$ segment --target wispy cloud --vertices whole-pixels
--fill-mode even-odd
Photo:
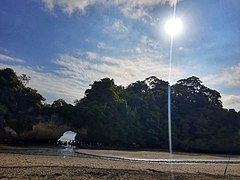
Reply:
[[[29,86],[38,90],[47,100],[50,104],[54,100],[61,98],[65,99],[67,102],[72,103],[76,99],[83,98],[85,90],[89,88],[89,84],[91,84],[95,81],[106,77],[113,78],[117,84],[126,86],[135,81],[144,79],[149,76],[154,75],[158,76],[160,78],[167,80],[168,74],[168,65],[163,62],[165,61],[153,55],[141,53],[141,54],[136,53],[131,55],[127,55],[121,58],[117,57],[103,56],[95,52],[87,51],[76,51],[75,53],[59,55],[53,62],[57,65],[55,70],[51,72],[46,72],[44,67],[38,68],[39,67],[34,67],[18,65],[12,65],[0,63],[0,69],[10,67],[16,71],[18,75],[23,73],[29,75],[31,79]],[[174,68],[173,73],[176,80],[180,78],[182,74],[181,69]],[[141,52],[140,48],[134,51]]]
[[[126,86],[135,81],[144,79],[149,76],[154,75],[162,79],[167,80],[168,78],[168,66],[161,57],[152,56],[146,53],[131,55],[121,58],[105,56],[102,56],[94,52],[84,52],[73,54],[62,54],[53,62],[58,65],[58,69],[53,72],[45,72],[44,68],[32,67],[27,67],[19,65],[12,65],[0,63],[0,69],[8,67],[15,69],[14,70],[19,74],[25,73],[31,77],[31,80],[29,86],[36,89],[46,98],[48,103],[60,98],[64,99],[71,104],[76,99],[82,98],[86,89],[95,81],[106,77],[113,78],[117,84]],[[223,106],[226,108],[233,108],[240,112],[240,96],[236,95],[224,94],[222,96]],[[176,67],[172,68],[173,82],[184,77],[183,70]],[[234,72],[239,72],[236,70],[240,67],[230,68]],[[204,78],[203,82],[207,81]]]
[[[222,73],[212,75],[208,75],[202,78],[203,82],[206,82],[206,84],[212,86],[216,86],[223,87],[229,89],[235,89],[239,90],[240,88],[240,64],[236,64],[238,65],[233,66],[222,71]],[[240,111],[240,95],[234,94],[236,95],[230,94],[222,94],[222,96],[223,106],[228,109],[230,108],[234,108],[235,110]]]
[[[97,42],[97,48],[101,49],[110,50],[114,49],[115,48],[103,42],[99,42],[98,44]]]
[[[147,36],[142,36],[140,40],[140,42],[144,45],[145,45],[150,48],[154,50],[158,49],[159,41],[156,41],[151,39]]]
[[[126,37],[130,34],[126,33],[129,31],[128,30],[127,26],[125,26],[122,20],[116,19],[114,21],[109,23],[105,25],[105,28],[103,28],[103,32],[107,34],[107,35],[117,39],[126,39]]]
[[[5,48],[1,47],[0,46],[0,50],[5,52],[6,53],[10,52]]]
[[[168,76],[168,64],[164,64],[164,60],[162,60],[157,57],[145,54],[137,55],[137,54],[132,56],[130,55],[122,58],[97,55],[97,59],[94,61],[90,61],[81,57],[69,54],[64,54],[59,56],[54,62],[61,67],[57,72],[65,76],[66,77],[74,79],[78,81],[91,83],[96,80],[98,80],[105,77],[109,77],[115,79],[115,82],[122,85],[127,85],[138,80],[142,80],[149,76],[154,75],[158,76],[160,78],[167,80]],[[177,80],[183,76],[183,74],[181,70],[176,67],[172,69],[173,73],[173,80]]]
[[[235,95],[231,95],[223,94],[222,95],[223,106],[228,109],[232,109],[232,108],[236,110],[236,111],[240,111],[240,96]]]
[[[112,26],[112,29],[118,32],[122,32],[121,33],[129,31],[127,30],[129,29],[125,26],[124,26],[122,21],[120,20],[115,20]]]
[[[24,61],[21,59],[9,56],[2,54],[0,54],[0,61],[9,62],[23,63]]]
[[[133,19],[138,19],[144,16],[148,16],[148,14],[146,10],[144,10],[146,9],[142,7],[128,6],[123,6],[121,9],[122,13],[127,17],[129,17]]]
[[[172,5],[178,0],[111,0],[113,1],[105,0],[98,1],[96,0],[42,0],[45,6],[48,10],[53,11],[56,6],[60,7],[64,12],[70,15],[71,14],[75,11],[80,11],[78,12],[84,13],[86,8],[89,6],[97,4],[106,5],[110,5],[119,6],[120,9],[125,16],[131,18],[136,19],[140,18],[144,16],[148,16],[147,9],[149,7],[159,4],[164,4],[168,3]]]
[[[86,8],[91,5],[95,4],[98,2],[95,0],[42,0],[42,1],[47,9],[51,11],[53,11],[56,6],[60,7],[64,12],[70,15],[71,14],[75,11],[79,11],[83,13],[84,13]]]
[[[238,64],[230,68],[227,68],[220,74],[209,75],[203,78],[203,80],[209,84],[214,85],[220,85],[224,86],[239,87],[240,89],[240,64]]]
[[[168,4],[172,5],[177,2],[179,1],[175,0],[140,0],[116,0],[113,2],[115,5],[119,5],[122,12],[125,16],[133,19],[137,19],[141,18],[145,16],[149,16],[148,12],[148,8],[152,6],[160,4],[164,4],[168,3]]]
[[[73,103],[75,99],[79,99],[83,96],[87,86],[82,84],[81,82],[65,77],[62,76],[58,74],[52,73],[47,73],[41,68],[26,67],[18,65],[9,65],[0,63],[0,67],[1,69],[9,67],[10,68],[14,69],[18,75],[22,74],[26,74],[31,77],[31,82],[27,85],[35,89],[47,99],[47,102],[52,102],[52,101],[57,99],[62,98],[69,102],[69,103]]]
[[[93,52],[87,51],[85,54],[87,59],[88,59],[92,60],[97,58],[97,54]]]

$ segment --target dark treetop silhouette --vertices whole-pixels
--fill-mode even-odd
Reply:
[[[168,82],[159,79],[153,76],[141,81],[134,82],[125,88],[115,84],[113,79],[106,78],[94,82],[89,89],[85,90],[85,97],[75,102],[75,105],[68,104],[62,99],[54,101],[52,105],[44,104],[44,98],[35,90],[25,86],[30,78],[24,75],[18,77],[12,69],[7,68],[0,70],[0,141],[7,141],[46,142],[53,141],[57,141],[63,132],[70,129],[78,133],[76,140],[86,142],[96,145],[122,147],[138,147],[157,148],[168,149],[167,122],[167,94]],[[240,112],[237,112],[233,109],[224,109],[220,100],[220,93],[203,85],[199,78],[193,76],[186,79],[181,79],[171,87],[172,101],[172,118],[173,150],[201,152],[228,153],[240,153]]]

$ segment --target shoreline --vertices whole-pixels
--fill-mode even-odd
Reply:
[[[0,179],[13,179],[11,178],[20,179],[65,179],[69,178],[74,179],[117,179],[121,180],[126,179],[171,179],[172,175],[177,179],[208,179],[206,180],[215,179],[223,179],[224,167],[226,166],[210,166],[213,173],[205,172],[195,168],[199,167],[207,168],[204,166],[194,166],[196,171],[193,171],[194,167],[187,165],[183,166],[173,165],[173,175],[171,172],[170,165],[154,163],[145,163],[127,162],[87,158],[71,157],[49,156],[37,155],[39,156],[32,155],[4,153],[0,153],[1,162],[0,163]],[[240,175],[232,174],[231,175],[229,170],[225,179],[240,179]],[[217,170],[221,169],[220,174]],[[211,169],[208,166],[207,169]]]
[[[181,152],[174,153],[170,156],[171,155],[167,152],[147,151],[133,151],[111,150],[102,150],[82,149],[76,149],[75,152],[76,153],[94,158],[99,158],[113,160],[132,161],[139,162],[160,163],[169,163],[180,164],[184,163],[195,164],[197,163],[202,164],[210,163],[215,164],[222,164],[226,163],[233,164],[240,164],[240,156],[232,155],[233,156],[221,155],[221,156],[209,154],[185,153],[179,153]]]
[[[121,179],[171,179],[171,171],[176,179],[223,179],[224,177],[224,171],[227,164],[172,164],[172,170],[170,164],[142,162],[122,161],[95,158],[83,157],[41,155],[17,154],[2,152],[0,154],[0,179],[66,179]],[[240,164],[229,164],[225,179],[240,179]]]
[[[81,153],[86,153],[86,156],[62,154],[54,155],[55,150],[62,150],[67,152],[72,148],[63,148],[39,147],[38,150],[36,146],[33,149],[43,153],[43,154],[31,154],[31,148],[27,152],[27,148],[21,150],[22,154],[17,151],[15,147],[0,146],[0,179],[70,179],[120,179],[118,180],[127,179],[171,179],[172,174],[177,179],[224,179],[224,171],[226,167],[226,163],[220,164],[212,164],[206,163],[198,164],[176,163],[171,165],[170,163],[123,160],[118,160],[95,157],[90,157],[89,155],[105,156],[104,155],[116,157],[135,158],[142,158],[155,159],[160,157],[163,158],[169,158],[169,153],[165,152],[147,151],[130,151],[108,150],[76,149],[74,151]],[[205,159],[205,158],[214,160],[223,159],[223,157],[214,155],[198,154],[175,153],[172,157],[179,160],[186,159]],[[240,179],[240,164],[229,164],[228,167],[225,179]],[[239,160],[240,156],[234,156],[235,159]],[[44,151],[50,154],[44,154],[43,150]]]

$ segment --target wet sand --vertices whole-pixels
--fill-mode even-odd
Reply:
[[[63,156],[23,154],[3,152],[0,151],[0,179],[171,179],[171,168],[170,164],[153,163],[110,160],[104,159],[84,157],[67,156]],[[223,179],[223,176],[226,164],[173,164],[173,173],[174,179],[215,179]],[[78,150],[78,151],[91,154],[108,155],[137,157],[145,158],[146,157],[150,158],[159,157],[163,158],[169,154],[162,152],[148,152],[144,151],[140,152],[118,151]],[[226,179],[240,179],[240,164],[229,164]],[[209,156],[213,158],[221,158],[223,157]],[[196,158],[197,155],[192,156]],[[183,158],[183,156],[179,155]],[[209,157],[207,156],[203,158]]]
[[[137,151],[131,150],[133,151],[115,150],[103,150],[83,149],[78,149],[80,150],[76,150],[76,152],[87,154],[104,156],[108,156],[120,158],[129,158],[148,159],[154,159],[152,160],[161,159],[169,159],[171,155],[167,152],[157,151]],[[209,154],[191,153],[173,152],[172,157],[172,159],[181,160],[187,160],[185,159],[192,160],[218,160],[224,160],[228,161],[230,156],[230,160],[233,160],[240,161],[240,156],[235,155],[227,156],[229,155],[213,154]]]

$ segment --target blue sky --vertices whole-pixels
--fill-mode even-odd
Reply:
[[[50,103],[61,97],[71,104],[76,99],[82,98],[85,91],[93,81],[106,77],[113,78],[117,84],[125,86],[138,80],[142,80],[149,76],[153,75],[168,81],[169,37],[164,31],[164,24],[171,15],[173,9],[172,4],[173,0],[63,0],[0,0],[0,68],[11,67],[19,74],[25,73],[31,77],[30,87],[37,89]],[[203,0],[199,1],[191,0],[182,0],[177,3],[177,16],[183,20],[183,32],[174,38],[173,55],[172,78],[173,83],[182,78],[186,78],[193,75],[198,76],[206,86],[215,89],[221,93],[224,107],[240,110],[240,55],[240,0]]]

